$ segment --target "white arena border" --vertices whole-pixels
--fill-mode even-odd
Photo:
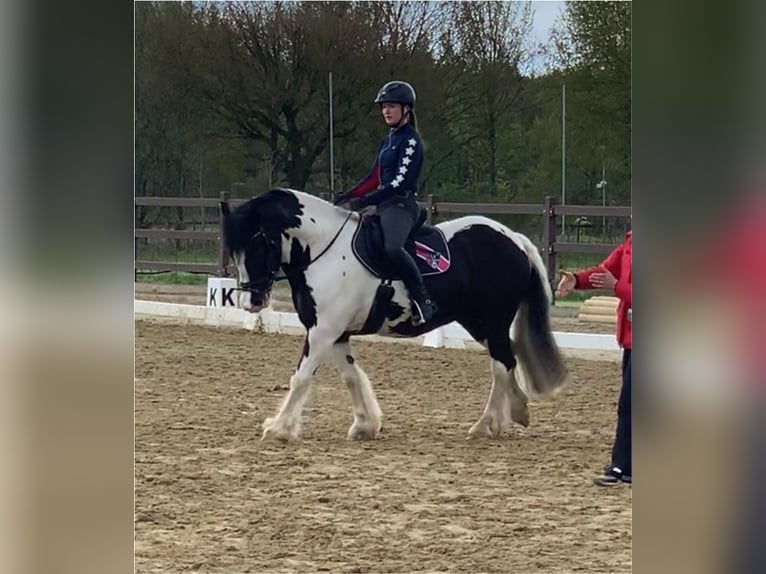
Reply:
[[[255,315],[238,308],[228,307],[223,308],[140,300],[134,300],[134,315],[164,318],[175,322],[199,324],[220,327],[236,327],[254,331],[299,335],[304,333],[305,329],[300,322],[296,313],[280,312],[267,308]],[[560,348],[567,350],[592,351],[620,351],[613,335],[564,332],[554,332],[555,339]],[[453,322],[416,339],[422,341],[422,346],[466,349],[466,343],[475,344],[473,339],[463,327]],[[363,336],[370,340],[403,341],[403,339],[374,336]]]

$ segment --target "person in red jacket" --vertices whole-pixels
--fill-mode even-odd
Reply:
[[[625,241],[619,246],[598,266],[574,273],[563,271],[556,291],[557,297],[563,297],[574,289],[611,289],[619,299],[616,333],[618,343],[623,350],[622,369],[622,386],[618,403],[618,420],[611,462],[604,474],[594,479],[595,484],[602,486],[609,486],[632,482],[631,393],[632,312],[632,232],[628,232]]]

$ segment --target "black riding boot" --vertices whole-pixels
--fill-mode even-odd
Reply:
[[[429,322],[438,309],[435,303],[430,297],[422,281],[420,284],[408,289],[410,297],[412,301],[413,311],[412,323],[416,326]]]
[[[412,322],[416,327],[429,321],[438,310],[436,305],[428,294],[420,271],[410,255],[403,248],[395,254],[394,260],[399,274],[405,284],[412,303]]]

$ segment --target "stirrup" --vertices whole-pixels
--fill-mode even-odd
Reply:
[[[412,300],[411,303],[412,306],[417,313],[412,314],[411,318],[411,322],[414,326],[418,326],[422,325],[426,323],[423,312],[420,306],[416,301]]]
[[[430,297],[426,297],[422,300],[424,307],[422,307],[421,307],[417,300],[411,299],[411,304],[415,311],[412,315],[411,319],[411,323],[416,326],[422,325],[428,322],[436,314],[438,310]],[[426,305],[429,311],[429,317],[425,318],[424,308]]]

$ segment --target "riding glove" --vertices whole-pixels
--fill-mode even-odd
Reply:
[[[333,201],[333,205],[338,206],[348,202],[350,199],[348,195],[348,193],[342,193],[335,197]]]
[[[352,211],[356,211],[360,210],[369,205],[369,202],[366,195],[361,197],[351,199],[349,203],[349,207]]]

